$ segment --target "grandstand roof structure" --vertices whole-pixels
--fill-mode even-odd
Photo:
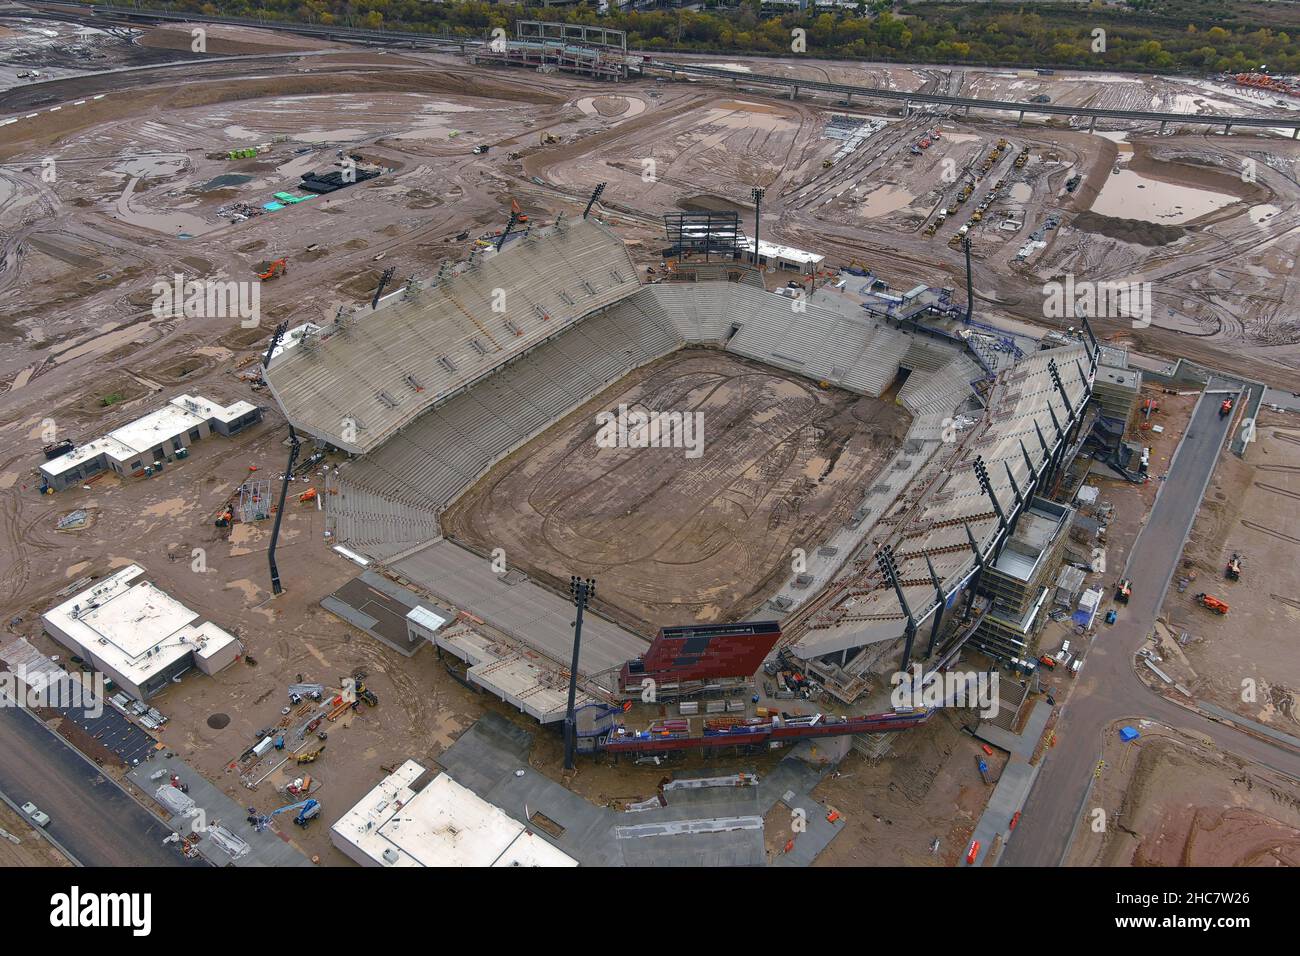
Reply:
[[[909,513],[890,516],[885,540],[878,540],[879,547],[890,545],[904,599],[917,625],[924,621],[965,585],[978,568],[971,537],[984,560],[993,560],[1016,518],[1028,508],[1039,480],[1050,464],[1061,459],[1071,439],[1071,430],[1082,418],[1096,374],[1095,352],[1081,343],[1032,353],[998,377],[982,426],[972,431],[957,454]],[[905,635],[907,615],[893,586],[878,567],[873,553],[849,564],[796,626],[792,652],[805,660],[884,641],[893,641]],[[981,482],[976,464],[982,462],[996,507]],[[937,589],[930,573],[931,565],[940,584]]]
[[[405,292],[382,299],[378,306],[343,316],[276,354],[263,376],[293,426],[355,455],[375,449],[402,428],[504,364],[547,341],[588,314],[618,302],[640,288],[637,273],[621,239],[592,218],[558,224],[544,233],[534,231],[499,252],[489,250],[426,284],[410,283]]]

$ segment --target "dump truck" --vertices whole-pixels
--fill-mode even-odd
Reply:
[[[1230,580],[1236,581],[1240,579],[1241,565],[1240,558],[1237,553],[1233,553],[1225,568],[1225,577]]]
[[[1215,597],[1205,593],[1198,593],[1195,598],[1198,604],[1210,611],[1222,615],[1226,615],[1229,610],[1229,605],[1221,600]]]

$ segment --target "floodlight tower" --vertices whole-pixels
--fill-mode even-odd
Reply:
[[[761,204],[766,191],[763,188],[755,187],[751,191],[751,195],[754,205],[755,210],[754,233],[754,264],[757,269],[760,263],[759,259],[760,255],[759,248]]]
[[[573,652],[570,673],[567,706],[564,729],[564,770],[573,770],[575,765],[576,735],[575,701],[581,636],[584,611],[595,592],[596,582],[590,578],[584,580],[576,576],[571,576],[570,585],[571,596],[577,610],[574,626]]]

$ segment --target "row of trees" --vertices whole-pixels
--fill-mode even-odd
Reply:
[[[653,51],[699,51],[789,55],[795,29],[805,30],[807,56],[1004,66],[1056,66],[1160,72],[1243,72],[1267,64],[1271,72],[1300,73],[1300,47],[1288,33],[1265,28],[1184,25],[1103,6],[1051,5],[1021,8],[998,4],[922,4],[902,7],[898,13],[865,4],[836,13],[813,11],[763,15],[759,0],[739,0],[740,5],[697,10],[661,9],[600,13],[591,5],[546,9],[477,0],[222,0],[158,0],[159,5],[211,15],[241,16],[395,30],[409,29],[481,38],[498,26],[512,34],[515,19],[543,19],[602,25],[627,31],[631,47]],[[1106,31],[1100,46],[1097,29]]]

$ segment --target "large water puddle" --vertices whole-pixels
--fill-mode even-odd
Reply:
[[[166,212],[147,212],[137,207],[132,207],[132,199],[139,180],[133,177],[128,183],[122,194],[115,203],[114,217],[148,229],[178,238],[199,235],[214,228],[219,224],[210,223],[199,217],[173,209]]]
[[[874,190],[867,195],[860,209],[860,213],[867,218],[872,218],[884,216],[909,206],[915,198],[913,194],[896,185],[884,185]]]
[[[1258,225],[1264,223],[1281,212],[1281,208],[1275,205],[1267,204],[1261,204],[1250,207],[1249,214],[1251,222]]]
[[[1091,210],[1102,215],[1163,224],[1181,224],[1231,204],[1237,200],[1232,195],[1201,188],[1151,179],[1126,168],[1122,168],[1108,177]]]

